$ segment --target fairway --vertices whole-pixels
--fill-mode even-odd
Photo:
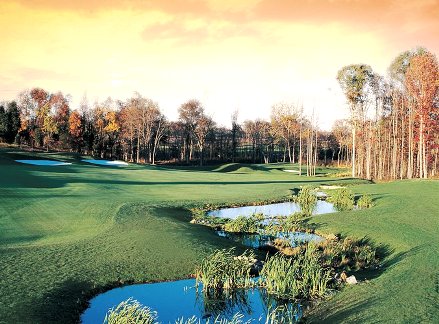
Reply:
[[[71,154],[59,154],[29,153],[10,148],[2,148],[0,154],[0,323],[64,323],[77,322],[91,295],[122,283],[156,281],[185,278],[190,275],[201,258],[214,249],[234,246],[232,242],[216,235],[206,227],[189,224],[190,216],[188,208],[209,203],[227,204],[281,199],[289,195],[291,189],[304,184],[327,185],[352,184],[354,193],[371,193],[376,206],[372,209],[317,216],[313,219],[319,231],[348,234],[360,237],[367,236],[377,243],[385,245],[390,252],[379,271],[367,274],[368,281],[355,286],[350,286],[318,305],[310,315],[310,320],[344,322],[434,322],[439,320],[439,293],[438,289],[439,269],[438,235],[439,231],[439,181],[401,181],[379,184],[370,184],[363,180],[325,176],[339,171],[334,169],[319,169],[316,177],[301,177],[293,173],[282,172],[287,165],[248,165],[230,164],[219,167],[168,167],[135,165],[102,167],[82,161],[83,157]],[[35,158],[56,160],[72,164],[53,167],[22,164],[14,161]]]

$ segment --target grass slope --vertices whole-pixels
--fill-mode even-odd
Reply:
[[[321,176],[338,170],[319,169],[320,176],[313,178],[301,177],[280,170],[289,166],[281,164],[252,166],[237,164],[200,168],[133,166],[121,168],[95,166],[80,162],[79,155],[31,153],[5,148],[0,151],[0,322],[11,323],[67,323],[77,321],[84,306],[83,302],[89,295],[119,281],[140,282],[181,278],[190,275],[201,258],[212,249],[232,246],[231,242],[217,236],[205,227],[188,224],[189,216],[186,208],[197,204],[252,201],[280,198],[289,194],[289,190],[306,182],[313,184],[328,183],[366,183],[358,180],[332,178]],[[409,321],[439,319],[437,306],[438,256],[437,246],[438,220],[438,181],[406,181],[378,185],[360,185],[353,188],[358,192],[369,192],[375,197],[377,206],[370,210],[321,216],[314,219],[321,230],[339,232],[361,236],[366,234],[376,241],[386,244],[394,251],[386,261],[388,265],[379,276],[368,283],[347,288],[332,299],[321,304],[311,316],[312,320]],[[17,164],[14,159],[36,158],[56,159],[75,163],[67,166],[45,167]]]
[[[311,317],[313,321],[338,322],[405,322],[409,323],[418,322],[435,323],[439,321],[439,181],[406,180],[376,185],[356,186],[354,191],[372,194],[375,199],[376,208],[365,210],[315,217],[315,221],[322,230],[336,232],[357,236],[367,236],[374,241],[387,245],[391,252],[385,261],[383,269],[370,282],[347,287],[340,293],[316,307]]]

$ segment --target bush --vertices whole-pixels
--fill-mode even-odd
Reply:
[[[123,301],[118,305],[114,308],[111,308],[107,313],[104,320],[104,324],[132,324],[136,323],[143,324],[151,324],[156,323],[157,317],[157,313],[153,311],[149,308],[141,305],[138,301],[130,298],[129,300]]]
[[[318,244],[318,248],[321,252],[321,256],[323,264],[337,269],[350,270],[357,270],[367,268],[374,265],[378,262],[376,255],[376,248],[370,244],[368,240],[364,238],[362,239],[356,239],[351,237],[347,237],[340,240],[336,239],[332,240],[327,240]]]
[[[357,204],[358,208],[362,209],[367,208],[371,208],[373,205],[372,199],[370,195],[362,195],[358,200]]]
[[[340,189],[334,190],[327,200],[332,203],[333,203],[337,210],[341,211],[348,210],[352,210],[354,207],[354,196],[352,192],[348,189],[346,188],[342,188]]]

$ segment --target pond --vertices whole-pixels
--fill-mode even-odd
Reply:
[[[282,305],[282,308],[287,309],[288,314],[295,314],[293,318],[298,321],[302,315],[302,305],[276,301],[268,296],[263,289],[254,289],[238,290],[234,293],[213,298],[209,298],[202,293],[200,288],[195,288],[195,278],[175,281],[132,285],[113,289],[97,296],[90,301],[90,306],[81,317],[82,324],[102,323],[108,310],[131,297],[143,305],[149,307],[158,314],[158,323],[172,323],[181,318],[187,319],[193,316],[206,320],[211,317],[211,321],[218,317],[222,319],[230,319],[238,312],[243,315],[242,321],[252,320],[263,323],[275,307]],[[280,314],[277,316],[286,316]]]
[[[206,215],[210,216],[224,218],[235,219],[239,216],[245,216],[249,217],[254,214],[263,214],[268,217],[283,216],[288,216],[301,210],[299,204],[291,202],[283,202],[285,203],[280,203],[256,206],[248,206],[231,208],[227,208],[216,210],[209,211]],[[337,211],[333,204],[323,200],[318,200],[315,208],[313,212],[313,215],[332,213],[337,212]]]
[[[278,233],[275,235],[268,235],[256,233],[253,234],[235,233],[223,231],[216,231],[217,235],[230,239],[245,246],[253,248],[259,248],[264,246],[271,245],[276,238],[280,238],[288,240],[291,244],[291,247],[295,247],[302,244],[312,241],[317,242],[324,240],[324,238],[318,235],[310,233],[300,232],[282,233]]]

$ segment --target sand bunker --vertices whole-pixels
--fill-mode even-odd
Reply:
[[[81,160],[84,162],[93,164],[97,165],[108,166],[127,166],[128,164],[128,163],[121,161],[100,160],[87,159],[89,160]]]
[[[335,185],[321,185],[320,188],[323,189],[330,190],[335,189],[339,189],[344,188],[343,186]]]
[[[52,160],[15,160],[15,161],[20,163],[36,165],[41,166],[57,166],[70,165],[71,163],[64,162]]]
[[[282,170],[285,172],[295,173],[299,174],[301,172],[297,170]]]

